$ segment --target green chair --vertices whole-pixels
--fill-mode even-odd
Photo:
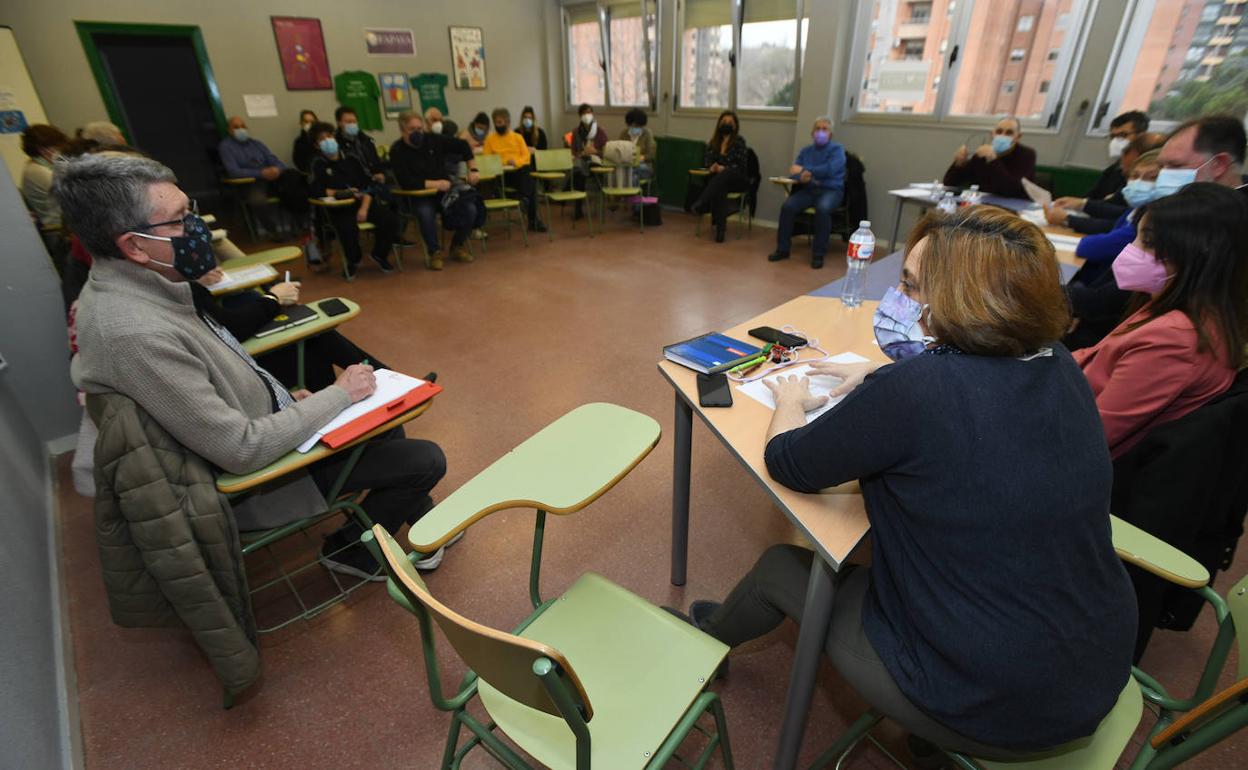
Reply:
[[[317,216],[313,219],[317,224],[317,239],[323,241],[327,241],[332,237],[339,245],[340,251],[342,247],[342,238],[333,225],[331,217],[326,213],[321,216]],[[326,200],[322,198],[309,198],[308,202],[312,205],[314,214],[318,209],[327,210],[333,208],[338,208],[354,206],[356,202],[352,199],[334,200]],[[364,248],[363,236],[375,230],[375,224],[366,221],[357,223],[357,229],[361,238],[361,254]],[[396,258],[396,266],[402,272],[402,255],[401,240],[397,240],[391,250]],[[347,273],[347,262],[344,250],[342,257],[342,269],[344,279],[348,282],[353,282],[353,277]],[[328,263],[328,254],[326,259]]]
[[[1146,742],[1130,765],[1130,770],[1169,770],[1248,725],[1248,576],[1233,587],[1225,603],[1208,585],[1209,575],[1203,566],[1187,555],[1117,517],[1110,516],[1114,546],[1121,559],[1180,586],[1195,590],[1213,606],[1220,629],[1193,697],[1186,699],[1172,699],[1155,679],[1134,667],[1116,703],[1092,735],[1022,761],[993,761],[978,759],[954,752],[945,753],[962,770],[1114,770],[1138,726],[1145,701],[1159,714]],[[812,764],[812,770],[843,759],[863,738],[869,738],[869,731],[884,717],[870,710]],[[1236,620],[1240,629],[1238,682],[1219,693],[1212,693],[1236,635]]]
[[[540,565],[546,512],[568,515],[588,506],[631,471],[656,446],[660,431],[654,419],[612,404],[586,404],[561,417],[492,464],[419,520],[408,534],[418,553],[430,552],[492,512],[518,507],[537,508],[529,587],[534,611],[510,634],[467,620],[432,596],[399,545],[379,526],[363,537],[388,571],[391,597],[418,618],[430,694],[436,708],[453,714],[440,768],[458,768],[468,753],[479,745],[509,768],[531,767],[497,732],[501,733],[541,765],[553,768],[658,768],[671,759],[689,733],[696,730],[706,738],[698,755],[686,764],[701,769],[719,750],[725,767],[732,768],[726,723],[718,696],[706,690],[728,647],[595,573],[585,573],[559,598],[543,600],[540,594]],[[444,696],[432,628],[435,622],[470,669],[453,696]],[[477,695],[489,717],[484,723],[466,707]],[[698,723],[708,711],[715,725],[712,733]],[[465,727],[471,735],[460,747],[460,733]]]
[[[477,155],[477,167],[480,182],[497,181],[498,197],[484,199],[487,213],[487,228],[490,215],[502,211],[508,237],[510,240],[512,223],[511,215],[514,211],[519,215],[517,220],[526,249],[528,246],[527,233],[519,200],[506,198],[507,189],[503,179],[504,171],[501,156],[489,154]],[[487,250],[484,239],[482,243],[483,252]]]
[[[553,240],[553,222],[551,212],[551,202],[559,203],[561,207],[568,202],[588,201],[587,191],[571,189],[570,183],[572,170],[574,165],[571,150],[567,148],[548,150],[534,150],[536,169],[531,175],[535,181],[539,198],[545,203],[548,240]],[[590,235],[593,238],[593,215],[587,217]],[[575,218],[572,225],[575,230]]]
[[[642,192],[641,186],[636,184],[629,184],[621,186],[604,183],[600,177],[599,182],[599,189],[602,200],[600,205],[601,225],[605,230],[606,216],[606,211],[608,207],[608,202],[614,199],[625,199],[641,196]],[[639,231],[644,233],[644,217],[638,216]],[[617,167],[607,166],[611,172],[610,176],[614,176]]]
[[[738,202],[737,219],[737,237],[741,239],[743,229],[747,229],[752,233],[752,214],[748,208],[745,194],[741,192],[731,192],[726,195],[727,200],[734,200]],[[711,172],[704,168],[697,168],[688,170],[689,178],[694,179],[700,179],[704,185]],[[700,236],[700,231],[703,215],[696,215],[695,236]]]

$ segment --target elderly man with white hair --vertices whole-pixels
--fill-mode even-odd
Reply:
[[[102,145],[109,145],[126,146],[127,142],[119,128],[113,123],[106,121],[93,121],[84,125],[79,131],[79,136],[84,139],[90,140]]]
[[[779,261],[789,257],[793,227],[797,216],[808,208],[814,207],[814,236],[811,246],[811,267],[817,269],[823,266],[831,229],[831,214],[844,200],[846,168],[846,155],[843,145],[832,140],[832,120],[826,116],[815,120],[811,131],[812,143],[801,149],[790,171],[790,176],[795,182],[790,195],[781,208],[776,249],[769,257],[769,261]]]

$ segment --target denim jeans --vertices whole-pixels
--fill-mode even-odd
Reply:
[[[814,207],[814,236],[811,249],[812,257],[821,257],[825,255],[831,228],[831,212],[841,205],[844,191],[837,189],[816,188],[806,185],[796,188],[781,207],[777,240],[777,251],[784,253],[790,252],[793,227],[797,216],[807,208]]]

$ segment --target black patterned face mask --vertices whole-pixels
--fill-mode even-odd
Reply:
[[[150,260],[159,265],[172,268],[188,280],[196,280],[209,272],[218,265],[212,246],[212,234],[207,224],[196,213],[189,213],[181,220],[185,231],[182,236],[158,236],[132,230],[134,235],[148,239],[170,242],[174,256],[172,263],[166,263],[155,260]]]

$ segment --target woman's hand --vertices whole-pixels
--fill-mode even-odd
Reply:
[[[809,372],[813,375],[823,375],[836,377],[842,379],[842,383],[836,388],[829,392],[829,396],[834,398],[845,395],[862,383],[866,376],[878,369],[885,364],[873,362],[857,363],[838,363],[825,361],[811,364]]]
[[[763,382],[773,394],[779,410],[782,405],[799,404],[803,412],[808,412],[818,408],[827,402],[827,396],[815,396],[810,393],[808,377],[792,376],[780,376],[773,379],[764,379]]]
[[[277,298],[279,305],[284,306],[298,304],[301,282],[296,281],[290,282],[283,282],[275,284],[269,289],[269,293]]]

